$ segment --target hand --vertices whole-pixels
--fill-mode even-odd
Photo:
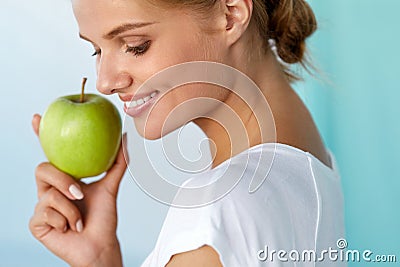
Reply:
[[[127,166],[121,145],[116,161],[112,167],[101,180],[90,184],[83,183],[62,172],[47,162],[39,164],[35,172],[39,200],[29,224],[30,230],[36,239],[43,243],[49,250],[72,266],[122,266],[121,252],[116,234],[117,220],[116,199],[120,182],[125,172]],[[37,136],[41,117],[36,114],[31,122]],[[124,134],[122,143],[126,146],[126,138]]]

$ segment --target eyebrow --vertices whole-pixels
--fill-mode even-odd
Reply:
[[[122,33],[126,32],[127,31],[136,29],[152,25],[159,22],[139,22],[137,23],[128,23],[118,26],[112,30],[108,33],[104,35],[103,36],[104,39],[108,39],[109,40],[114,38]],[[79,32],[79,37],[89,42],[93,42],[91,40],[80,33]]]

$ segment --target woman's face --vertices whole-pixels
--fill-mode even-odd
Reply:
[[[172,9],[165,10],[151,5],[144,0],[73,0],[73,8],[79,27],[81,37],[93,44],[95,51],[97,76],[97,88],[101,93],[108,94],[116,93],[127,106],[133,97],[138,100],[135,107],[125,108],[126,113],[133,118],[139,134],[148,139],[156,139],[178,128],[194,118],[208,115],[222,103],[195,101],[187,105],[179,105],[193,99],[204,97],[224,101],[230,92],[219,87],[205,84],[194,84],[181,86],[171,90],[167,88],[139,88],[149,77],[163,69],[184,62],[205,60],[223,62],[228,56],[223,40],[218,33],[206,34],[202,29],[198,20],[186,10]],[[209,21],[214,28],[225,28],[222,21]]]

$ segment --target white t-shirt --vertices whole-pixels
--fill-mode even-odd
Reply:
[[[187,198],[176,198],[178,205],[186,202],[191,205],[212,202],[208,204],[193,208],[170,207],[154,249],[143,263],[142,267],[164,267],[173,255],[199,248],[206,244],[218,252],[222,264],[229,267],[286,266],[347,266],[346,261],[335,260],[335,255],[340,258],[341,249],[337,246],[338,239],[344,238],[344,222],[343,199],[339,173],[333,154],[329,151],[333,168],[329,168],[311,154],[291,146],[278,143],[265,143],[250,148],[226,161],[214,168],[194,176],[184,183],[184,187],[210,186],[214,182],[226,179],[220,189],[206,188],[204,195],[182,193]],[[328,254],[334,249],[338,253]],[[218,197],[218,201],[209,201]],[[232,181],[237,181],[232,185]]]

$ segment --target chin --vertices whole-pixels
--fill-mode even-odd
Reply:
[[[161,133],[160,129],[151,129],[150,127],[146,127],[146,129],[142,128],[144,127],[139,127],[137,126],[139,125],[135,124],[137,132],[142,138],[149,140],[157,140],[161,138]]]
[[[157,140],[167,135],[177,129],[178,128],[173,128],[169,129],[166,127],[162,128],[160,124],[147,123],[146,125],[145,125],[141,123],[137,123],[135,120],[135,126],[138,133],[142,138],[149,140]]]
[[[139,135],[142,137],[147,140],[151,140],[152,141],[157,140],[161,138],[161,135],[156,133],[152,133],[146,132],[146,134],[145,134],[141,132],[139,132]]]

